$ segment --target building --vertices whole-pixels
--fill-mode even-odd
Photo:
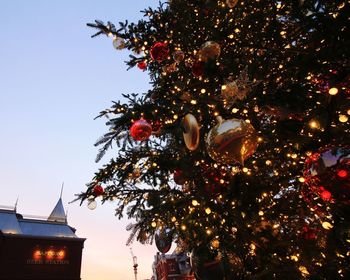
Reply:
[[[153,267],[153,275],[152,280],[194,280],[195,278],[193,275],[189,261],[189,258],[186,253],[177,253],[175,252],[171,254],[163,254],[157,253],[154,260]]]
[[[47,219],[31,218],[26,218],[22,215],[16,212],[16,208],[0,207],[0,280],[10,280],[14,279],[19,280],[81,280],[80,276],[82,253],[83,246],[85,239],[76,237],[75,229],[68,225],[64,209],[61,198],[60,198],[52,212]]]

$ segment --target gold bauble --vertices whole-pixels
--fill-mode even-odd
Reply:
[[[199,127],[198,123],[195,117],[191,114],[187,114],[184,118],[182,123],[183,129],[183,135],[185,144],[188,149],[192,151],[196,150],[199,144],[199,140],[200,136]]]
[[[209,60],[210,59],[214,59],[216,58],[220,55],[221,51],[221,45],[213,41],[206,41],[201,47],[199,51],[199,58],[200,60],[205,62]]]
[[[240,163],[243,165],[245,160],[254,153],[258,145],[258,138],[254,128],[251,124],[239,119],[235,119],[223,120],[219,117],[219,123],[209,131],[206,142],[207,146],[207,151],[211,158],[220,163],[229,164]]]
[[[226,0],[226,4],[229,8],[233,8],[237,5],[238,1],[239,0]]]

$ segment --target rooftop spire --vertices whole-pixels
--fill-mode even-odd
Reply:
[[[60,198],[62,198],[62,195],[64,186],[64,182],[63,181],[61,189]]]
[[[19,197],[20,196],[18,196],[15,203],[14,210],[16,212],[17,212],[17,208]]]
[[[63,205],[62,200],[62,196],[64,183],[63,182],[62,186],[59,200],[58,201],[47,220],[50,221],[56,222],[67,223],[66,214]]]

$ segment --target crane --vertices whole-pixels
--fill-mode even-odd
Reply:
[[[130,248],[130,250],[133,260],[133,268],[134,270],[135,280],[137,280],[137,266],[138,268],[137,258],[134,254],[132,250],[132,248]]]

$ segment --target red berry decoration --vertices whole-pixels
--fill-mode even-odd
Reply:
[[[192,74],[197,77],[202,76],[204,74],[204,70],[205,66],[204,62],[200,61],[197,61],[193,63],[192,68]]]
[[[166,59],[169,55],[169,49],[167,45],[167,43],[161,42],[156,42],[151,48],[150,52],[151,58],[159,63]]]
[[[350,203],[350,147],[327,147],[329,148],[324,148],[310,156],[306,161],[306,167],[304,173],[305,182],[309,191],[317,194],[325,201],[331,200],[337,202],[341,202]]]
[[[95,196],[99,196],[103,194],[104,192],[104,191],[103,187],[99,185],[95,185],[93,189],[93,195]]]
[[[137,66],[138,68],[142,70],[146,70],[147,66],[147,63],[144,61],[142,61],[138,63]]]
[[[130,129],[130,134],[134,140],[139,141],[143,141],[148,139],[151,135],[152,131],[152,127],[150,123],[143,119],[142,119],[135,121],[132,125]]]

